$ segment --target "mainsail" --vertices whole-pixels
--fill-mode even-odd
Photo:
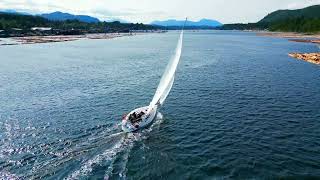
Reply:
[[[182,29],[180,36],[176,49],[175,54],[171,59],[168,64],[161,79],[155,94],[149,106],[150,108],[151,109],[158,104],[162,105],[166,98],[170,92],[171,89],[174,82],[174,78],[178,63],[179,63],[180,58],[182,50],[183,34],[184,33]]]
[[[163,104],[167,96],[168,96],[173,85],[174,79],[174,77],[173,77],[169,84],[160,98],[159,103],[161,106]]]

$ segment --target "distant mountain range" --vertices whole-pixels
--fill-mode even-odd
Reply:
[[[96,23],[101,21],[97,18],[86,15],[75,15],[67,13],[59,12],[61,11],[56,11],[56,12],[45,14],[40,14],[39,16],[43,17],[49,20],[56,21],[74,20],[77,20],[83,22],[92,23]]]
[[[39,16],[52,21],[60,21],[73,20],[77,20],[81,22],[92,23],[94,23],[101,22],[98,18],[86,15],[76,15],[68,13],[58,11],[50,13],[38,14],[32,14],[11,9],[5,9],[1,10],[0,8],[0,12],[3,12],[13,14],[26,15],[30,15]],[[223,24],[215,20],[205,19],[200,19],[202,20],[196,22],[194,21],[187,21],[186,26],[196,28],[197,30],[197,27],[202,28],[210,27],[211,28],[222,26]],[[180,20],[169,19],[171,20],[161,21],[154,21],[150,24],[153,25],[168,27],[182,27],[185,21],[184,20],[178,21]],[[112,17],[104,21],[110,22],[117,21],[118,21],[122,23],[130,23],[128,21]]]
[[[8,13],[12,14],[27,15],[32,15],[39,16],[52,21],[58,21],[73,20],[77,20],[81,22],[92,23],[102,22],[98,19],[98,18],[86,15],[76,15],[68,13],[66,13],[58,11],[50,13],[38,14],[32,14],[15,10],[11,9],[0,9],[0,12]],[[111,22],[118,21],[122,23],[131,23],[127,21],[117,18],[110,17],[110,18],[104,21],[109,22]]]
[[[128,33],[134,31],[154,31],[159,30],[164,28],[144,24],[140,23],[132,23],[110,22],[106,22],[94,23],[82,22],[74,20],[58,21],[52,21],[38,15],[28,15],[12,12],[0,12],[0,38],[7,37],[13,37],[43,35],[79,35],[91,33]],[[88,19],[79,19],[82,21],[88,21]],[[93,21],[89,19],[89,22]]]
[[[17,11],[13,9],[0,9],[0,13],[1,12],[12,14],[28,15],[32,15],[31,14],[24,12]]]
[[[201,27],[217,27],[222,26],[222,23],[219,22],[215,20],[206,19],[202,19],[202,20],[196,22],[192,21],[188,21],[186,22],[186,26]],[[169,19],[171,20],[159,21],[155,21],[151,22],[151,25],[166,26],[166,27],[175,26],[179,26],[177,27],[183,26],[185,21],[184,20],[178,21],[180,20]]]

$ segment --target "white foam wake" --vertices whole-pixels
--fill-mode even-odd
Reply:
[[[16,180],[20,179],[18,176],[7,171],[0,171],[0,179]]]
[[[108,167],[105,172],[104,179],[108,179],[113,172],[115,164],[116,159],[120,157],[117,156],[121,153],[123,153],[121,159],[122,159],[121,163],[120,169],[116,169],[120,178],[125,178],[127,170],[127,164],[131,150],[133,147],[135,142],[146,138],[149,132],[151,132],[155,127],[159,127],[163,120],[161,113],[158,113],[157,117],[154,123],[148,128],[143,130],[142,132],[125,134],[122,132],[109,135],[107,138],[123,135],[119,141],[115,143],[112,147],[106,150],[102,153],[97,155],[90,159],[84,162],[79,169],[75,171],[65,179],[69,179],[71,180],[76,179],[80,179],[87,176],[92,172],[95,165],[104,164],[104,162],[108,162]]]
[[[100,164],[103,161],[111,161],[122,149],[126,138],[124,135],[119,142],[118,142],[113,146],[109,149],[108,149],[101,154],[99,154],[88,160],[81,166],[79,170],[77,170],[74,172],[68,177],[65,179],[79,179],[79,177],[87,175],[93,170],[93,166],[96,164]],[[115,134],[111,135],[114,136],[122,134],[123,133],[117,133]]]
[[[125,152],[122,158],[121,169],[117,171],[119,171],[119,177],[122,178],[126,179],[126,175],[128,168],[127,170],[127,165],[130,153],[134,145],[134,142],[142,142],[142,140],[147,138],[149,133],[155,129],[159,129],[160,125],[163,121],[163,115],[159,112],[158,112],[154,123],[148,128],[142,130],[141,132],[137,133],[130,133],[127,138]],[[115,158],[112,163],[109,166],[105,174],[104,179],[109,179],[111,174],[114,168],[113,165]],[[144,148],[148,148],[147,147],[143,142],[142,145]]]

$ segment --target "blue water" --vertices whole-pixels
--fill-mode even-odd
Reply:
[[[320,66],[291,58],[286,54],[297,51],[308,52],[319,51],[318,47],[311,44],[292,42],[279,38],[257,36],[253,33],[225,31],[200,31],[198,32],[186,32],[181,60],[177,72],[174,86],[154,124],[150,128],[136,134],[125,134],[121,132],[119,125],[122,114],[130,111],[135,108],[147,105],[151,100],[166,65],[173,53],[178,39],[178,32],[171,32],[163,34],[151,34],[105,40],[82,40],[71,42],[10,46],[0,46],[0,178],[44,179],[192,179],[233,178],[243,179],[256,178],[320,177]]]

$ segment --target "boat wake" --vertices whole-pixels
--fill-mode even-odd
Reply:
[[[182,49],[184,32],[182,28],[178,41],[175,53],[170,60],[160,81],[154,96],[152,100],[147,108],[139,108],[127,115],[120,124],[116,124],[112,127],[105,130],[89,129],[90,132],[77,139],[70,139],[71,143],[61,144],[48,151],[44,151],[45,155],[51,156],[51,159],[44,163],[35,164],[30,172],[29,178],[34,179],[39,179],[49,177],[58,174],[64,169],[67,169],[70,173],[57,175],[58,179],[67,176],[65,179],[80,179],[91,176],[93,173],[95,176],[104,176],[105,179],[115,176],[122,178],[126,176],[127,169],[126,168],[130,152],[136,142],[142,142],[143,139],[147,138],[149,132],[153,131],[154,128],[159,128],[163,120],[162,114],[158,112],[158,107],[161,107],[169,94],[173,85],[175,73],[180,60]],[[135,132],[133,133],[124,133],[126,132]],[[143,142],[141,146],[145,147]],[[121,133],[120,126],[123,130]]]
[[[42,156],[46,156],[51,158],[43,162],[36,160],[33,166],[28,173],[27,173],[21,178],[26,179],[40,179],[44,178],[49,177],[56,174],[58,175],[61,170],[66,169],[72,172],[73,170],[68,168],[75,166],[70,166],[70,164],[77,166],[76,165],[82,162],[87,162],[90,166],[90,162],[94,163],[96,161],[97,163],[100,157],[99,155],[94,159],[90,157],[97,152],[101,152],[101,147],[106,148],[110,147],[116,149],[118,143],[126,134],[120,131],[119,124],[116,124],[107,128],[101,132],[97,132],[97,129],[91,129],[88,133],[90,137],[84,136],[84,137],[60,141],[55,144],[46,144],[39,148],[39,151]],[[106,150],[102,155],[107,156],[108,152]],[[90,171],[85,169],[80,171],[86,172]],[[74,176],[70,176],[71,180]]]
[[[133,133],[129,133],[119,132],[111,134],[105,137],[105,139],[118,138],[118,139],[111,147],[104,150],[103,152],[81,162],[81,166],[76,170],[71,173],[66,179],[79,179],[87,177],[96,169],[103,169],[104,173],[104,179],[108,179],[112,177],[117,176],[117,178],[125,178],[127,171],[127,164],[128,160],[131,150],[136,142],[140,142],[144,139],[147,138],[149,133],[155,129],[159,129],[160,125],[163,121],[163,117],[161,113],[158,113],[154,123],[148,128],[146,128],[141,131]]]

